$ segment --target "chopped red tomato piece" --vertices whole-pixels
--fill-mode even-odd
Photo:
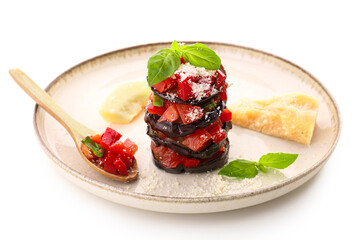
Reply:
[[[124,143],[125,147],[129,150],[128,151],[132,156],[132,158],[138,149],[138,146],[132,141],[128,138],[124,141]]]
[[[163,114],[158,121],[158,122],[165,121],[165,120],[170,122],[174,122],[175,121],[179,118],[179,114],[175,104],[171,104],[173,105],[169,106]]]
[[[184,167],[190,168],[198,166],[200,162],[200,160],[194,159],[183,158],[182,165],[183,163]]]
[[[203,110],[198,106],[194,106],[182,104],[176,104],[176,107],[180,116],[181,119],[184,124],[188,124],[198,120],[202,118],[204,115]]]
[[[126,148],[125,144],[119,141],[110,146],[109,153],[114,153],[118,155],[114,157],[114,162],[115,160],[115,158],[119,158],[120,157],[122,161],[126,164],[127,168],[131,168],[133,164],[133,156],[128,148]]]
[[[107,151],[105,158],[102,159],[104,159],[103,162],[109,164],[113,164],[113,162],[115,158],[118,154],[114,152],[110,151]]]
[[[163,146],[156,146],[152,141],[151,143],[151,148],[156,158],[162,166],[166,167],[167,168],[176,168],[182,161],[182,157],[177,154],[172,150]]]
[[[110,173],[113,174],[117,174],[117,170],[115,166],[112,164],[104,163],[104,169],[105,171]]]
[[[164,112],[165,111],[165,107],[161,107],[153,106],[152,102],[150,102],[147,107],[147,111],[151,114],[162,115]]]
[[[225,144],[223,144],[219,150],[219,152],[225,152],[226,148],[225,150]]]
[[[102,135],[101,137],[100,146],[106,149],[107,150],[109,150],[109,147],[114,143],[121,138],[122,135],[116,131],[108,127]]]
[[[166,151],[166,147],[162,146],[163,145],[156,146],[156,145],[152,140],[151,143],[151,148],[154,155],[157,159]]]
[[[180,77],[177,82],[178,86],[177,94],[179,98],[183,100],[183,101],[187,101],[189,99],[194,97],[194,95],[190,84],[192,79],[193,78],[189,77],[183,80],[182,81]]]
[[[129,169],[133,166],[134,162],[134,158],[128,155],[120,155],[120,159],[124,162],[127,168],[128,169]]]
[[[182,57],[180,58],[181,64],[185,64],[186,63],[184,59]]]
[[[101,140],[101,135],[99,134],[96,135],[91,137],[92,140],[97,143],[100,144]]]
[[[166,91],[167,90],[171,89],[175,86],[176,82],[176,79],[174,79],[170,77],[166,79],[161,82],[154,85],[152,87],[156,89],[157,91],[162,92]]]
[[[227,100],[227,89],[228,83],[225,83],[225,84],[221,91],[219,95],[220,96],[220,100],[223,101]]]
[[[83,154],[84,154],[87,159],[91,160],[96,158],[96,157],[93,152],[92,152],[90,148],[83,144],[81,144],[81,150]]]
[[[203,149],[208,146],[211,142],[212,136],[204,129],[201,129],[197,130],[193,133],[187,136],[186,138],[182,143],[190,149],[194,151],[199,151]]]
[[[221,70],[217,70],[216,72],[217,76],[215,87],[218,89],[222,86],[226,78],[226,76]]]
[[[110,146],[109,151],[109,152],[113,152],[117,154],[119,154],[128,153],[126,148],[124,144],[125,143],[123,143],[119,141],[115,143]]]
[[[223,109],[223,110],[220,116],[220,120],[223,122],[226,122],[232,120],[232,112],[228,109]]]
[[[165,109],[166,109],[175,103],[172,102],[167,100],[166,101],[165,99],[164,104]]]
[[[218,117],[215,121],[205,128],[205,130],[209,131],[211,129],[217,125],[219,125],[221,128],[223,125],[223,124],[220,119],[220,117]]]
[[[226,138],[226,136],[225,132],[219,125],[215,125],[212,129],[209,130],[210,135],[211,135],[214,142],[216,144],[222,141],[222,140]]]
[[[172,150],[168,148],[167,151],[165,151],[164,155],[160,157],[159,161],[164,167],[169,168],[174,168],[178,166],[181,162],[181,157]]]
[[[114,164],[116,168],[120,175],[125,176],[129,175],[128,174],[128,170],[126,169],[128,169],[126,165],[122,160],[121,158],[117,158],[116,160],[115,158]]]

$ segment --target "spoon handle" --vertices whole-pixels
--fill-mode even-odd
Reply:
[[[31,79],[23,72],[18,69],[13,69],[8,71],[12,77],[19,86],[38,104],[47,112],[62,124],[71,135],[75,142],[77,142],[83,138],[88,135],[94,135],[95,133],[94,131],[89,129],[74,119],[63,110],[52,98]]]

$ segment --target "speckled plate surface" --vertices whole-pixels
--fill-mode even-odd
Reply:
[[[271,152],[280,152],[299,153],[299,158],[293,165],[282,171],[273,170],[266,174],[261,173],[253,179],[230,179],[217,175],[217,171],[208,173],[173,175],[157,169],[151,159],[150,140],[146,134],[146,126],[143,120],[143,112],[131,124],[125,125],[108,124],[99,115],[98,110],[103,100],[118,83],[126,81],[145,81],[147,59],[156,51],[170,46],[170,42],[136,46],[108,53],[83,62],[60,75],[46,88],[49,93],[61,107],[76,119],[90,128],[102,132],[108,125],[135,141],[139,147],[136,157],[138,161],[140,175],[137,181],[129,184],[121,183],[105,178],[90,168],[79,155],[70,136],[61,125],[39,107],[35,107],[34,123],[42,148],[56,164],[64,175],[76,184],[92,193],[109,200],[128,206],[155,211],[179,213],[200,213],[224,211],[241,208],[261,203],[278,197],[296,188],[314,176],[327,161],[335,147],[340,134],[340,120],[336,104],[322,84],[306,71],[288,61],[264,52],[240,46],[220,43],[205,43],[211,48],[215,50],[221,58],[228,75],[228,82],[234,84],[228,89],[229,104],[240,97],[263,98],[294,92],[303,92],[320,100],[319,111],[314,134],[311,145],[307,146],[265,135],[235,126],[229,134],[230,144],[230,161],[239,158],[257,160],[261,155]]]

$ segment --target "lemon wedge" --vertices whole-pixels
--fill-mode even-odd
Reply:
[[[123,83],[116,87],[105,99],[99,111],[100,114],[105,121],[120,124],[126,124],[131,122],[142,110],[148,102],[151,91],[145,80],[140,82],[131,82]]]

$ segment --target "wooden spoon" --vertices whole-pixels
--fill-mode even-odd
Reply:
[[[85,156],[81,150],[81,140],[88,136],[96,135],[98,133],[89,129],[80,123],[75,120],[56,104],[54,100],[42,89],[32,80],[24,73],[18,69],[13,69],[9,71],[9,72],[12,77],[18,85],[46,111],[58,121],[62,124],[69,133],[73,139],[78,150],[81,156],[86,162],[89,165],[95,170],[101,174],[109,178],[122,182],[128,182],[136,180],[138,175],[138,169],[136,159],[132,168],[129,172],[128,176],[124,176],[112,174],[105,171],[93,163]]]

